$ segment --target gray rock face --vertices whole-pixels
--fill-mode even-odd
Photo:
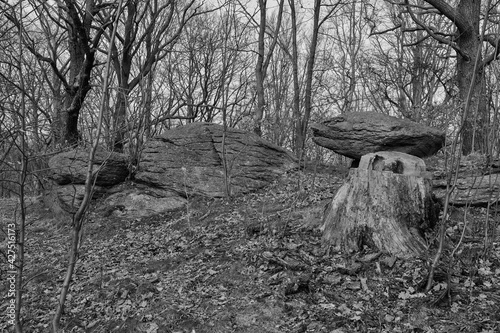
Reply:
[[[168,131],[164,134],[151,140],[146,144],[139,167],[139,171],[136,175],[136,181],[150,186],[173,191],[185,197],[194,194],[212,197],[225,197],[224,164],[226,164],[231,194],[246,193],[263,187],[283,173],[297,167],[296,159],[287,151],[262,139],[255,134],[239,130],[228,128],[225,134],[222,125],[203,123],[194,123]]]
[[[69,217],[69,214],[75,214],[83,199],[85,191],[85,185],[77,184],[66,184],[68,185],[53,186],[50,190],[45,191],[43,199],[45,206],[49,208],[55,214],[62,217],[62,216]],[[106,193],[106,189],[99,186],[95,186],[93,194],[93,199],[101,197]]]
[[[56,192],[58,197],[61,201],[62,206],[65,207],[65,210],[75,212],[76,214],[76,211],[82,202],[84,197],[85,191],[85,185],[76,185],[71,184],[55,187]],[[94,186],[93,199],[99,198],[106,192],[105,188],[98,186]]]
[[[49,166],[51,170],[50,178],[55,181],[58,185],[75,184],[85,184],[88,160],[88,151],[84,150],[72,150],[72,151],[61,153],[54,156],[49,160]],[[93,170],[97,175],[96,185],[101,186],[110,186],[118,184],[124,181],[129,174],[128,167],[128,159],[126,155],[112,152],[108,152],[101,150],[97,150],[95,157]]]
[[[313,140],[316,144],[334,151],[339,154],[358,160],[365,154],[381,151],[395,151],[410,154],[421,158],[433,155],[445,144],[445,132],[407,120],[372,112],[360,112],[358,113],[347,113],[323,122],[312,124]]]
[[[74,150],[62,153],[53,156],[49,161],[50,173],[49,177],[57,184],[45,193],[44,198],[45,205],[50,208],[53,213],[59,216],[64,216],[68,217],[75,213],[83,200],[88,161],[89,156],[87,150]],[[129,174],[128,167],[128,159],[126,155],[98,150],[95,155],[93,171],[97,176],[94,190],[93,199],[100,197],[106,192],[106,188],[123,182]]]
[[[104,216],[108,216],[112,215],[129,219],[133,219],[147,217],[178,210],[184,207],[188,200],[171,191],[162,190],[136,184],[127,184],[125,183],[113,188],[110,195],[103,200],[102,204],[99,205],[98,211]]]

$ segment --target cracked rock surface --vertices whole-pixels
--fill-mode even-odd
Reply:
[[[416,156],[421,158],[433,155],[443,147],[445,140],[445,135],[443,131],[408,120],[373,112],[354,112],[341,115],[322,122],[312,124],[313,141],[320,146],[330,149],[339,154],[358,160],[364,155],[381,151],[396,151]]]
[[[298,167],[295,157],[288,151],[267,141],[252,133],[232,128],[225,129],[221,125],[205,123],[193,123],[168,131],[163,135],[151,139],[146,145],[143,151],[138,173],[135,178],[137,182],[145,184],[149,186],[173,191],[184,197],[188,197],[193,194],[211,197],[222,197],[226,195],[225,174],[230,183],[230,189],[231,195],[247,193],[265,186],[284,173]]]

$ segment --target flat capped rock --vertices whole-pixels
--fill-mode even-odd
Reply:
[[[265,186],[285,172],[298,167],[295,157],[286,150],[267,141],[252,133],[228,127],[225,133],[222,125],[203,123],[193,123],[170,130],[163,135],[151,139],[145,146],[139,166],[139,170],[135,178],[138,182],[159,188],[174,191],[186,197],[192,194],[214,197],[225,197],[225,178],[224,165],[226,165],[227,175],[230,182],[231,194],[247,193]]]
[[[312,124],[313,141],[320,146],[330,149],[339,154],[358,160],[365,154],[381,151],[396,151],[420,157],[426,157],[431,156],[441,149],[445,141],[445,133],[440,130],[405,119],[401,119],[375,112],[354,112],[344,114],[322,122]]]
[[[53,156],[48,162],[51,173],[49,177],[59,185],[76,184],[85,184],[89,155],[87,150],[78,149],[61,153]],[[101,186],[110,186],[118,184],[124,181],[129,174],[128,165],[128,158],[126,155],[113,152],[110,152],[99,149],[95,154],[93,170],[97,174],[96,185]]]

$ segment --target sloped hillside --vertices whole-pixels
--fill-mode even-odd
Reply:
[[[230,199],[210,199],[190,198],[186,209],[148,219],[125,221],[115,214],[106,217],[90,213],[80,259],[64,317],[65,332],[187,332],[191,333],[246,332],[494,332],[500,331],[500,246],[497,239],[488,257],[483,257],[482,238],[484,232],[485,210],[481,208],[470,209],[465,227],[460,219],[462,211],[456,209],[448,229],[449,242],[433,291],[423,295],[419,289],[427,274],[425,259],[405,262],[370,249],[358,254],[339,253],[322,245],[319,228],[324,208],[344,179],[346,170],[326,169],[289,172],[270,187],[259,192]],[[65,268],[70,227],[53,219],[36,201],[29,208],[26,275],[27,280],[23,314],[26,332],[47,332]],[[2,228],[12,215],[13,203],[3,199]],[[461,246],[451,262],[450,255],[466,227]],[[449,264],[450,270],[451,294],[445,294]],[[431,248],[435,249],[435,235],[428,236]],[[3,332],[7,326],[2,316],[0,328]],[[6,293],[6,284],[2,280],[1,293]],[[0,310],[5,313],[5,303]]]

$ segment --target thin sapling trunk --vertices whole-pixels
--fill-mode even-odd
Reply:
[[[85,215],[90,203],[95,182],[96,175],[93,174],[93,163],[98,146],[102,128],[103,115],[106,104],[109,76],[111,57],[111,52],[108,52],[103,82],[101,103],[99,112],[96,137],[90,152],[85,185],[85,191],[83,200],[73,218],[73,223],[72,238],[70,250],[69,261],[55,314],[52,322],[52,326],[54,333],[61,332],[60,320],[64,310],[65,303],[79,254],[79,250],[83,233],[83,224],[85,219]],[[116,29],[122,6],[123,0],[120,0],[115,19],[115,23],[111,38],[112,43],[116,35]]]

